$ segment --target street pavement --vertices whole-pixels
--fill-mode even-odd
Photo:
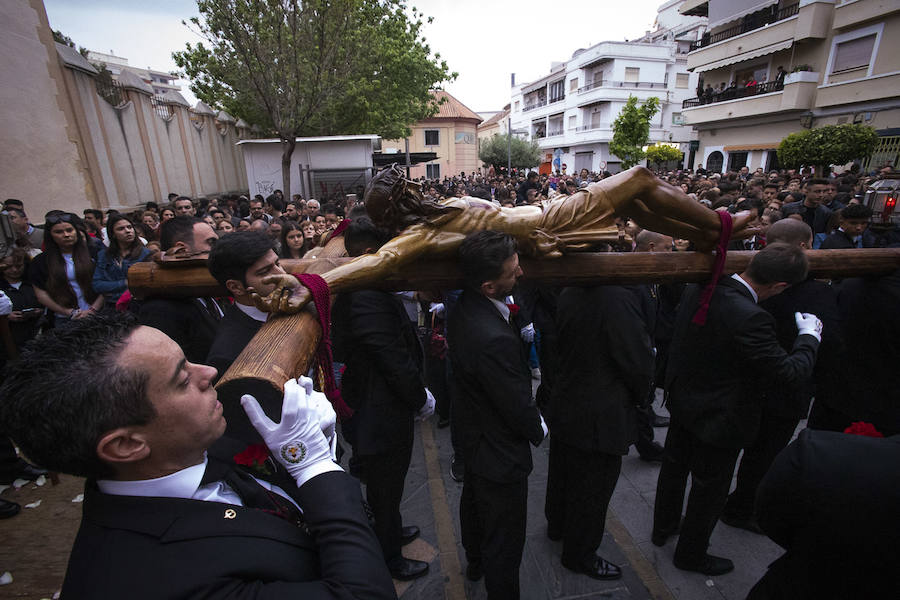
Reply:
[[[678,570],[671,563],[677,536],[672,537],[664,547],[658,548],[651,543],[652,514],[659,464],[641,461],[634,449],[623,460],[622,471],[608,511],[606,532],[599,551],[603,557],[623,567],[623,579],[610,582],[598,581],[569,571],[560,565],[561,542],[553,542],[546,537],[546,521],[543,513],[548,463],[548,447],[546,443],[533,449],[534,469],[529,479],[527,537],[520,573],[522,600],[575,599],[623,599],[744,600],[751,587],[764,573],[769,563],[780,555],[781,549],[768,538],[719,523],[713,531],[709,552],[732,559],[737,567],[732,573],[715,577]],[[398,593],[403,600],[414,599],[482,600],[486,597],[483,582],[469,582],[464,576],[466,561],[460,541],[458,508],[462,485],[452,480],[449,474],[452,451],[449,428],[437,429],[436,417],[419,425],[401,511],[405,525],[418,525],[422,530],[422,538],[403,549],[405,556],[430,561],[430,574],[413,582],[397,583]],[[655,429],[657,441],[664,443],[666,428]],[[668,414],[658,400],[654,405],[659,414]]]

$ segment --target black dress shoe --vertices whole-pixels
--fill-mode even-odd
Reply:
[[[482,563],[479,561],[474,561],[476,562],[471,562],[467,565],[465,574],[467,579],[474,582],[480,580],[484,576]]]
[[[652,442],[648,447],[639,448],[639,455],[640,459],[646,462],[662,462],[664,454],[664,447],[656,442]]]
[[[0,519],[5,519],[10,518],[18,514],[21,510],[21,506],[17,503],[1,499],[0,498]]]
[[[555,528],[551,528],[549,525],[547,531],[547,536],[551,541],[558,542],[563,539],[563,533]]]
[[[48,471],[32,465],[24,460],[19,459],[16,465],[6,476],[0,476],[0,484],[10,485],[17,479],[22,479],[30,481],[34,481],[42,475],[46,476]]]
[[[393,578],[400,581],[407,581],[415,579],[424,575],[429,571],[429,565],[425,562],[406,558],[401,556],[390,560],[387,564],[390,573]]]
[[[451,459],[450,473],[453,480],[457,482],[463,482],[464,478],[464,465],[461,460],[456,460],[455,454]]]
[[[661,428],[668,427],[670,423],[670,418],[665,416],[660,415],[656,413],[651,408],[650,423],[652,427],[657,428]]]
[[[611,580],[621,578],[622,574],[620,567],[595,554],[583,561],[571,562],[564,559],[561,562],[563,566],[569,570],[579,573],[587,575],[592,578],[600,580]]]
[[[680,525],[672,530],[659,530],[653,529],[651,536],[651,542],[656,546],[660,547],[664,546],[670,536],[678,534],[680,530]]]
[[[400,539],[401,545],[404,546],[410,543],[420,536],[420,528],[416,526],[404,526],[401,530],[401,534]]]
[[[676,567],[682,570],[697,572],[711,576],[721,575],[734,570],[734,563],[729,559],[708,554],[706,554],[699,562],[685,562],[681,561],[676,558],[673,562]]]
[[[723,513],[719,520],[729,526],[746,530],[757,534],[764,535],[764,534],[754,516],[745,517],[737,516],[731,514]]]

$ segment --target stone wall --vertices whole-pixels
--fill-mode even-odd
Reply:
[[[97,70],[74,49],[53,42],[42,0],[0,0],[5,19],[0,22],[0,50],[7,59],[0,63],[0,127],[5,141],[0,146],[0,179],[3,183],[2,198],[13,197],[23,200],[32,222],[40,222],[47,209],[58,208],[79,213],[85,208],[131,208],[148,201],[164,202],[170,192],[196,197],[246,191],[246,171],[238,140],[258,137],[255,129],[223,112],[217,114],[202,102],[193,107],[178,93],[170,92],[163,96],[154,96],[151,88],[131,72],[122,73],[118,87],[101,97],[96,84]]]

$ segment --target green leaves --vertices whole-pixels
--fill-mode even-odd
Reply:
[[[651,119],[659,110],[660,103],[658,98],[652,97],[638,106],[638,99],[634,96],[630,96],[613,124],[614,134],[609,146],[610,152],[621,159],[623,169],[629,168],[639,163],[646,156],[642,149],[649,140],[649,124]]]
[[[798,168],[802,166],[814,166],[820,168],[825,168],[831,165],[842,165],[855,159],[864,158],[871,154],[879,137],[872,127],[859,124],[844,124],[842,125],[830,125],[790,134],[782,140],[777,150],[779,164],[786,168]]]
[[[682,153],[678,148],[665,144],[655,144],[648,147],[646,153],[647,160],[658,165],[670,161],[676,161],[682,159]]]
[[[491,138],[481,143],[478,155],[480,160],[486,164],[493,165],[498,172],[500,167],[506,167],[508,162],[509,135],[494,134]],[[513,168],[529,168],[537,166],[540,161],[540,150],[536,142],[527,142],[514,136],[511,140],[511,164]]]

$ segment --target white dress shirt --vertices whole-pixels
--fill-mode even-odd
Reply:
[[[751,293],[755,303],[759,302],[758,296],[754,289],[744,280],[736,273],[731,275],[732,279],[734,279],[744,285]]]

